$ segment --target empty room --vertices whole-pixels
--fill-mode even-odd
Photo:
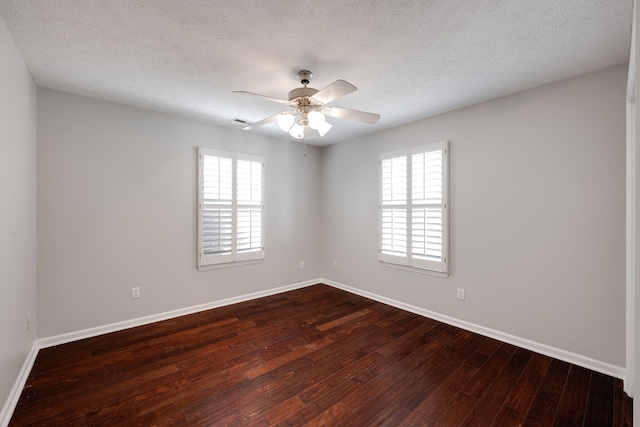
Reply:
[[[636,0],[298,1],[0,0],[0,426],[640,426],[633,418],[640,361],[640,278],[639,190],[636,91]]]

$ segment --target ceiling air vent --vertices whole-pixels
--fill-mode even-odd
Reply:
[[[246,125],[250,124],[250,122],[246,120],[238,118],[234,118],[233,117],[232,122],[244,125]]]

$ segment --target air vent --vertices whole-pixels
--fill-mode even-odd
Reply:
[[[238,118],[234,118],[233,120],[232,118],[232,122],[241,124],[246,125],[250,124],[250,122],[246,120]]]

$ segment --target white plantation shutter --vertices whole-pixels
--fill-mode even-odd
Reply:
[[[199,195],[198,218],[198,268],[219,264],[260,259],[264,257],[263,244],[263,203],[262,198],[263,188],[263,165],[260,157],[226,152],[204,148],[199,148]]]
[[[243,155],[238,155],[237,168],[237,245],[236,260],[245,260],[249,259],[262,258],[262,162],[260,158]]]
[[[383,154],[380,161],[380,260],[384,262],[445,273],[448,273],[448,225],[447,204],[448,190],[447,186],[448,172],[448,141],[396,152]]]
[[[216,156],[206,156],[202,159],[204,163],[202,184],[203,192],[202,237],[203,255],[230,255],[232,250],[232,212],[230,207],[232,200],[232,159],[228,157]]]
[[[440,148],[430,151],[422,151],[412,154],[412,176],[411,180],[412,192],[412,257],[414,266],[441,271],[439,267],[444,262],[443,246],[444,242],[443,225],[444,171],[444,148]]]
[[[381,259],[386,262],[402,264],[408,264],[407,257],[407,235],[408,229],[407,225],[408,189],[407,183],[408,165],[407,157],[391,153],[381,160]]]

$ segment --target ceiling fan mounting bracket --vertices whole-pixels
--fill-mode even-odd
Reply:
[[[299,76],[301,84],[305,85],[305,86],[310,83],[310,80],[313,76],[312,72],[308,70],[301,70],[296,74]]]

